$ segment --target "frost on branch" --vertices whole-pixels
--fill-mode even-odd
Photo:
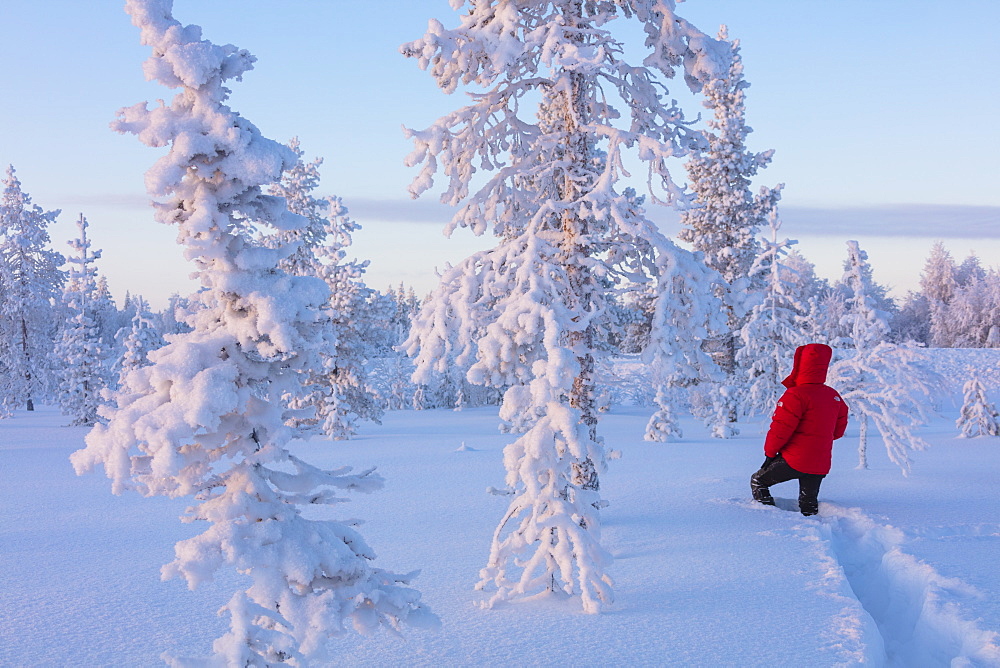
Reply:
[[[420,593],[404,585],[411,579],[372,567],[373,554],[353,528],[339,521],[305,519],[302,506],[340,504],[337,490],[371,492],[382,484],[373,472],[322,471],[292,456],[287,444],[302,432],[295,426],[302,414],[288,407],[304,393],[303,382],[317,371],[327,342],[321,329],[329,291],[321,279],[286,274],[278,265],[293,253],[295,245],[263,246],[256,237],[298,229],[306,220],[288,211],[282,198],[262,194],[262,186],[275,183],[297,158],[291,150],[261,136],[257,128],[227,107],[227,82],[252,68],[253,57],[243,50],[203,41],[198,26],[183,26],[172,18],[170,1],[130,0],[126,8],[154,55],[144,64],[147,76],[179,91],[171,103],[148,109],[144,103],[121,111],[113,127],[153,146],[170,146],[146,177],[159,222],[173,224],[202,285],[188,321],[193,331],[169,336],[167,345],[148,354],[151,364],[126,371],[114,407],[102,413],[108,424],[96,426],[72,460],[78,474],[102,464],[117,493],[130,488],[148,496],[195,497],[185,519],[210,523],[202,534],[177,544],[175,560],[163,568],[164,577],[183,576],[193,589],[225,564],[249,576],[253,584],[222,608],[230,616],[230,632],[215,642],[216,658],[234,666],[323,660],[327,640],[352,626],[363,633],[384,626],[433,624],[436,619],[419,601]]]
[[[472,103],[445,116],[425,130],[406,130],[415,145],[406,164],[423,167],[409,189],[414,197],[430,189],[438,171],[446,177],[441,201],[461,206],[446,231],[467,227],[479,236],[490,231],[499,239],[495,248],[475,254],[443,274],[440,287],[422,310],[404,347],[416,358],[415,383],[443,371],[451,362],[468,367],[467,379],[472,383],[506,389],[501,413],[509,430],[523,434],[504,450],[510,506],[495,534],[490,556],[479,587],[496,589],[491,603],[548,592],[580,596],[585,610],[594,613],[611,600],[608,553],[600,546],[599,477],[605,470],[604,442],[598,435],[594,368],[610,329],[610,298],[650,283],[672,262],[686,263],[690,255],[672,245],[645,216],[642,197],[615,184],[627,176],[622,154],[632,150],[646,166],[653,201],[684,203],[688,198],[669,176],[668,162],[700,141],[670,99],[664,81],[681,72],[694,90],[728,69],[729,50],[676,15],[673,1],[597,2],[579,0],[510,2],[484,0],[465,4],[460,26],[452,31],[433,19],[424,37],[401,47],[450,94],[461,86],[472,88]],[[647,58],[640,64],[630,63],[610,30],[615,20],[636,19],[646,33]]]

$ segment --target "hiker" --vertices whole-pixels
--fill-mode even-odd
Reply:
[[[769,489],[773,485],[795,479],[799,480],[799,510],[805,516],[818,514],[818,493],[823,478],[830,471],[833,441],[844,435],[848,419],[848,407],[836,390],[824,384],[833,350],[825,344],[812,343],[796,348],[792,372],[782,383],[787,389],[778,401],[764,445],[765,462],[751,478],[751,491],[755,500],[765,505],[775,505]]]

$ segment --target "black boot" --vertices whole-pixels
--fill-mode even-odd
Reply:
[[[799,479],[800,486],[799,493],[799,507],[800,511],[803,516],[810,516],[817,515],[819,505],[818,498],[818,494],[822,480],[825,476],[816,474],[802,474]]]
[[[765,505],[775,506],[775,502],[767,487],[765,487],[759,484],[756,472],[751,478],[750,484],[752,495],[755,501]]]

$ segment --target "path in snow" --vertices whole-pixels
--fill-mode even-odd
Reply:
[[[931,566],[906,553],[901,549],[906,540],[904,532],[894,527],[877,523],[857,508],[847,508],[822,502],[818,527],[819,535],[827,540],[854,593],[867,613],[872,617],[882,638],[887,666],[1000,666],[1000,647],[997,633],[981,629],[962,615],[961,601],[983,596],[976,589],[959,580],[942,576]]]

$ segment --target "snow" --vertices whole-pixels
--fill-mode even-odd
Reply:
[[[999,438],[960,439],[953,425],[959,407],[946,401],[941,414],[919,434],[933,446],[916,454],[908,478],[888,459],[877,435],[869,435],[869,470],[856,470],[857,424],[834,449],[834,467],[820,491],[820,516],[807,519],[795,512],[794,482],[774,487],[777,509],[749,502],[748,478],[761,460],[761,431],[751,423],[733,440],[712,439],[698,419],[682,416],[684,440],[669,444],[644,442],[642,433],[652,408],[613,408],[601,421],[609,447],[622,452],[602,478],[602,496],[612,504],[602,511],[603,545],[612,553],[616,600],[599,615],[582,614],[579,602],[549,596],[482,609],[486,595],[473,589],[507,499],[485,493],[503,477],[502,449],[512,436],[498,433],[496,408],[389,412],[380,426],[366,424],[354,441],[315,440],[290,446],[295,454],[321,467],[377,465],[386,489],[323,512],[366,518],[361,531],[382,562],[422,572],[415,582],[444,625],[439,632],[407,630],[403,639],[386,633],[365,637],[349,635],[332,643],[337,664],[352,665],[841,665],[1000,665],[997,631],[1000,627],[1000,555]],[[43,408],[34,415],[21,411],[0,423],[0,481],[5,489],[0,539],[0,665],[161,665],[161,653],[203,655],[228,624],[214,614],[242,584],[225,571],[193,592],[178,579],[159,582],[159,567],[173,558],[173,544],[200,529],[177,521],[187,504],[182,500],[111,495],[103,475],[75,476],[67,456],[80,447],[86,429],[66,427],[55,409]]]

